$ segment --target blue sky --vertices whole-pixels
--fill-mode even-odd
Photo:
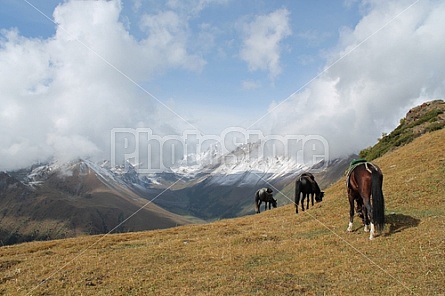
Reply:
[[[171,98],[180,105],[184,102],[195,105],[207,105],[211,108],[221,108],[242,117],[242,121],[231,123],[245,125],[263,114],[272,101],[283,100],[298,88],[311,79],[321,70],[325,62],[323,51],[336,43],[339,33],[338,29],[347,25],[354,26],[358,19],[357,9],[345,7],[341,1],[315,1],[311,3],[306,1],[232,1],[203,10],[202,15],[191,21],[197,28],[191,34],[197,34],[199,25],[203,22],[211,26],[212,40],[202,52],[206,64],[198,74],[184,70],[169,72],[150,82],[147,87],[163,98]],[[257,62],[249,60],[242,56],[244,51],[247,56],[254,57],[257,52],[256,48],[246,48],[245,42],[253,32],[246,32],[249,25],[252,31],[260,29],[261,20],[268,22],[274,13],[287,28],[276,41],[275,48],[264,52]],[[270,62],[274,54],[279,59],[275,62]],[[266,45],[254,44],[260,48]]]
[[[359,19],[359,4],[350,2],[337,1],[184,1],[191,4],[183,7],[168,1],[121,1],[119,20],[136,40],[142,40],[147,37],[147,31],[141,28],[141,23],[147,15],[157,16],[171,10],[186,28],[176,29],[189,36],[184,46],[189,53],[198,55],[204,65],[195,67],[184,65],[165,70],[158,74],[138,82],[159,100],[177,105],[181,109],[189,105],[207,105],[211,108],[221,108],[231,110],[253,120],[266,110],[271,101],[283,100],[301,86],[319,73],[326,62],[325,51],[335,45],[342,27],[354,27]],[[0,26],[5,29],[17,28],[23,37],[47,39],[55,35],[56,28],[55,23],[44,16],[53,19],[54,9],[64,1],[7,1],[2,10]],[[281,37],[276,40],[276,48],[264,53],[263,60],[254,65],[242,57],[243,43],[252,32],[246,32],[246,27],[251,25],[253,30],[260,26],[259,18],[264,18],[263,25],[273,13],[277,13],[280,23],[287,27]],[[268,65],[268,55],[277,54],[278,60],[272,65]],[[189,12],[201,2],[203,7],[196,13]],[[246,55],[252,54],[248,51],[256,49],[246,49]],[[248,124],[244,119],[238,124]]]
[[[266,134],[318,134],[328,139],[334,156],[355,152],[374,143],[380,135],[393,129],[409,108],[423,101],[444,97],[444,73],[445,25],[440,13],[445,11],[443,1],[427,0],[422,1],[410,0],[384,1],[377,0],[297,1],[236,1],[232,0],[154,1],[133,0],[123,1],[67,1],[1,0],[0,23],[0,101],[3,110],[0,115],[1,131],[5,139],[0,146],[0,155],[12,160],[5,167],[21,166],[52,155],[79,156],[108,152],[110,129],[120,127],[148,127],[163,135],[193,128],[205,133],[216,134],[229,127],[240,127],[260,130]]]

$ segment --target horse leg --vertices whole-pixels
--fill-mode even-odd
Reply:
[[[303,212],[305,210],[304,206],[304,202],[306,197],[306,193],[303,193],[303,196],[301,202],[301,206]]]
[[[352,232],[353,230],[353,226],[354,208],[354,198],[351,192],[348,192],[348,196],[350,207],[349,216],[350,214],[349,221],[349,222],[347,230],[348,232]]]
[[[307,197],[306,209],[309,209],[309,203],[310,195],[308,192]]]
[[[363,205],[362,210],[362,221],[364,226],[364,230],[365,232],[369,232],[369,226],[370,222],[368,214],[368,211],[365,205],[364,207]]]
[[[372,207],[368,198],[367,200],[365,200],[363,208],[365,209],[366,213],[366,215],[364,215],[365,223],[365,231],[369,231],[370,232],[370,236],[369,239],[372,240],[375,236],[375,231],[374,222],[372,217],[373,217]],[[370,225],[370,230],[369,227],[369,223]]]
[[[268,202],[266,200],[264,203],[264,210],[266,211],[267,210],[267,206]]]
[[[260,213],[260,206],[262,202],[261,200],[260,200],[256,202],[256,213]]]
[[[294,201],[295,211],[297,215],[298,213],[298,206],[300,198],[301,193],[300,188],[300,182],[297,180],[295,183],[295,188]]]
[[[375,236],[375,227],[373,222],[372,221],[370,225],[371,225],[370,235],[369,239],[372,240]]]
[[[295,195],[294,201],[294,205],[296,210],[296,214],[298,214],[298,206],[300,198],[300,193],[298,192],[299,193]]]
[[[311,196],[311,203],[313,207],[314,205],[314,195],[316,194],[312,193]]]

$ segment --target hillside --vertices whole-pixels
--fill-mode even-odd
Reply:
[[[409,110],[404,118],[401,119],[398,127],[388,135],[384,134],[380,140],[373,146],[363,150],[360,153],[360,157],[364,158],[368,160],[372,160],[383,155],[387,152],[409,143],[419,136],[429,132],[441,129],[445,126],[445,102],[442,100],[435,100],[424,103]]]
[[[91,236],[47,242],[34,242],[0,248],[0,294],[8,295],[244,295],[445,295],[445,180],[445,152],[443,148],[445,129],[421,135],[410,143],[375,160],[384,173],[384,188],[387,223],[383,234],[371,242],[363,231],[358,220],[354,221],[355,231],[347,234],[348,210],[344,179],[340,180],[325,190],[325,200],[297,216],[291,204],[259,214],[201,225],[189,225],[162,230],[101,236]]]

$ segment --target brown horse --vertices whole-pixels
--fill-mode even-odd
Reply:
[[[370,235],[369,239],[374,239],[376,231],[380,233],[383,231],[385,221],[384,210],[385,212],[384,198],[382,190],[383,175],[379,167],[371,163],[363,161],[351,167],[347,177],[347,189],[350,207],[350,217],[347,231],[351,232],[353,227],[354,207],[354,201],[358,204],[356,209],[362,219],[364,226],[364,230],[368,233],[370,223]]]

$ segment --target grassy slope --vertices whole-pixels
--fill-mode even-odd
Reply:
[[[161,295],[320,295],[408,295],[413,294],[436,295],[445,293],[445,153],[443,147],[445,129],[421,136],[412,143],[375,160],[383,170],[387,225],[384,234],[371,242],[363,232],[359,220],[355,220],[355,233],[346,233],[348,210],[344,179],[327,188],[325,201],[296,216],[292,204],[259,214],[235,219],[229,219],[203,225],[190,225],[163,230],[102,236],[93,236],[46,242],[36,242],[0,248],[0,294],[11,295]]]

